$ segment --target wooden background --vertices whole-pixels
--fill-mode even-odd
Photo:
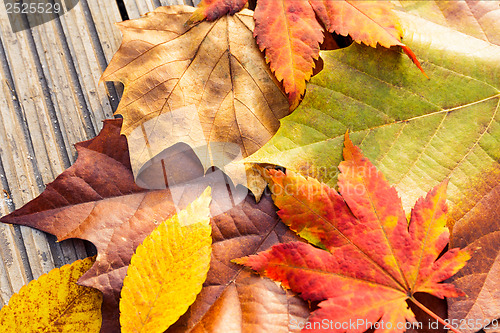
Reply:
[[[73,145],[77,142],[92,138],[101,130],[103,119],[113,118],[123,87],[110,83],[98,85],[99,78],[121,43],[121,33],[112,23],[139,17],[161,5],[182,4],[183,0],[80,0],[76,6],[58,18],[37,26],[27,16],[22,19],[26,27],[32,27],[16,33],[13,32],[6,12],[4,0],[0,0],[0,85],[0,216],[5,215],[39,195],[50,182],[75,161],[76,153]],[[0,307],[7,303],[12,294],[18,292],[23,285],[54,268],[94,254],[95,250],[91,244],[78,240],[69,240],[57,243],[55,237],[34,229],[0,223]],[[198,4],[199,0],[185,0],[186,5]]]

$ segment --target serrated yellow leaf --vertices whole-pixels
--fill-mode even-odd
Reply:
[[[96,333],[100,331],[101,323],[101,308],[102,296],[101,292],[93,288],[77,285],[77,281],[94,263],[96,257],[80,260],[60,268],[56,268],[32,281],[27,285],[22,287],[18,294],[13,295],[8,304],[0,310],[0,332],[20,332],[24,333],[33,332],[74,332],[85,333],[89,332]]]
[[[134,332],[146,332],[150,333],[163,332],[181,316],[195,300],[197,295],[201,290],[210,265],[211,247],[211,233],[209,204],[211,200],[210,188],[207,188],[203,194],[185,209],[162,223],[138,246],[129,266],[121,293],[120,310],[120,322],[123,333]]]

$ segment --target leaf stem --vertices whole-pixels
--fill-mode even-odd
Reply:
[[[458,333],[462,333],[462,332],[456,329],[446,322],[440,317],[429,309],[424,305],[418,301],[417,301],[413,296],[409,298],[412,302],[429,315],[447,328],[453,332]]]

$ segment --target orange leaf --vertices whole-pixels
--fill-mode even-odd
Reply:
[[[289,101],[292,110],[298,105],[301,96],[305,91],[305,82],[310,79],[313,72],[314,62],[319,56],[319,46],[323,39],[322,27],[317,21],[313,10],[308,2],[304,1],[286,0],[277,2],[272,0],[259,0],[254,14],[255,24],[254,35],[261,50],[266,50],[266,60],[279,81],[283,81],[284,88],[289,95]]]
[[[404,332],[406,321],[414,321],[415,317],[408,307],[407,300],[428,311],[413,297],[416,292],[426,292],[438,297],[456,297],[464,294],[450,283],[439,283],[454,275],[471,256],[467,250],[451,249],[438,258],[448,242],[449,233],[446,227],[446,182],[441,183],[428,193],[426,197],[418,200],[412,212],[409,224],[396,191],[346,135],[344,154],[345,161],[340,163],[339,193],[311,178],[307,179],[292,172],[269,171],[270,185],[276,205],[280,208],[279,215],[290,228],[314,244],[327,250],[319,249],[308,244],[297,242],[275,245],[269,250],[236,261],[280,282],[283,286],[301,294],[304,299],[312,301],[322,301],[305,326],[305,331],[320,331],[313,328],[328,326],[329,332],[364,332],[369,324],[379,321],[379,325],[375,332]]]
[[[372,47],[376,47],[377,43],[384,47],[388,48],[396,45],[401,46],[404,51],[421,71],[425,73],[414,53],[405,45],[400,40],[402,32],[397,15],[392,10],[393,5],[388,1],[346,1],[310,0],[312,7],[329,32],[335,32],[344,36],[350,35],[354,41],[365,44]]]
[[[376,47],[377,43],[387,48],[394,45],[403,45],[400,40],[402,32],[396,15],[392,10],[393,5],[387,1],[341,1],[311,0],[310,2],[316,13],[329,32],[335,32],[344,36],[350,35],[353,39],[359,43],[364,43],[369,46]]]

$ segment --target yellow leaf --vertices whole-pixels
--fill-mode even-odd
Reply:
[[[101,325],[101,310],[102,294],[98,290],[76,284],[77,280],[93,265],[96,257],[80,260],[60,268],[56,268],[32,281],[27,285],[22,287],[19,293],[12,296],[8,304],[0,310],[0,332],[69,332],[74,333],[99,332]]]
[[[123,333],[132,332],[163,332],[181,316],[195,300],[197,295],[201,290],[210,265],[211,247],[211,233],[209,205],[211,200],[210,188],[207,188],[203,194],[185,209],[162,223],[138,246],[129,266],[122,290],[120,305],[120,322]]]

